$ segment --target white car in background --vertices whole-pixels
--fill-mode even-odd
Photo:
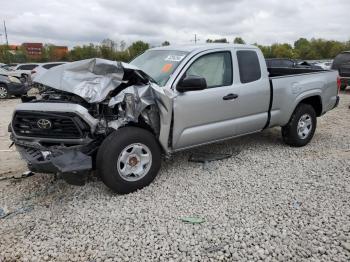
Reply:
[[[42,63],[40,64],[35,68],[31,71],[31,78],[35,83],[35,78],[39,77],[41,75],[51,68],[67,63],[68,62],[49,62],[47,63]]]
[[[25,80],[25,77],[22,77],[21,73],[19,73],[15,71],[8,70],[4,67],[0,67],[0,75],[11,76],[11,77],[15,77],[22,80]]]
[[[323,68],[322,69],[326,70],[330,70],[332,65],[333,61],[325,61],[316,63],[314,64]]]
[[[15,67],[13,71],[8,71],[12,74],[11,75],[19,78],[23,81],[27,80],[27,78],[31,75],[31,71],[37,67],[38,67],[39,63],[27,63],[23,64],[19,64]]]

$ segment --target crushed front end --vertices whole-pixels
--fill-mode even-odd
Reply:
[[[151,82],[143,72],[133,68],[128,68],[126,64],[100,59],[92,59],[72,63],[56,67],[49,71],[37,82],[47,87],[39,96],[24,98],[23,102],[16,107],[9,129],[11,138],[20,154],[26,161],[30,170],[34,172],[49,173],[77,174],[86,173],[94,169],[96,154],[100,145],[105,138],[114,131],[125,126],[134,125],[148,129],[156,136],[166,153],[168,142],[167,134],[170,127],[172,108],[172,94],[160,88]]]
[[[93,169],[93,163],[92,159],[98,147],[106,134],[96,134],[99,121],[91,115],[87,109],[79,104],[63,103],[58,103],[39,100],[18,105],[9,128],[11,133],[11,138],[23,158],[27,161],[29,169],[34,172],[51,173],[59,173],[84,172]]]

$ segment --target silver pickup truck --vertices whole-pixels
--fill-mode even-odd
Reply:
[[[32,171],[48,173],[61,173],[66,176],[83,175],[95,169],[106,185],[118,193],[128,193],[146,186],[152,182],[159,170],[162,156],[168,156],[175,152],[248,134],[259,132],[265,129],[278,126],[282,127],[282,136],[285,143],[291,146],[300,147],[309,143],[315,133],[317,118],[336,107],[339,101],[337,83],[337,72],[311,69],[267,68],[262,52],[256,46],[224,44],[209,44],[177,47],[173,46],[150,49],[135,59],[129,64],[100,59],[84,60],[56,67],[50,70],[36,81],[47,87],[38,97],[28,97],[16,107],[9,129],[12,140]]]

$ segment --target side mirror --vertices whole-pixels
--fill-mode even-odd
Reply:
[[[190,75],[182,79],[181,79],[176,88],[179,92],[193,91],[202,90],[206,89],[207,87],[206,79],[202,77],[198,76]]]

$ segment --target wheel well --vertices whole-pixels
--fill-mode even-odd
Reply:
[[[153,129],[146,123],[143,121],[138,121],[140,122],[135,123],[137,122],[130,122],[123,127],[138,127],[146,130],[151,132],[151,133],[155,135],[155,133]]]
[[[311,105],[314,109],[318,117],[321,116],[322,112],[322,101],[320,96],[314,96],[303,99],[300,103],[307,104]]]

